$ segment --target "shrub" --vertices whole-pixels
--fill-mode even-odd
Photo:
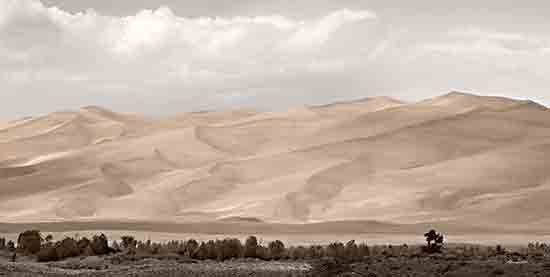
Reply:
[[[81,253],[87,248],[90,246],[91,242],[88,238],[84,237],[79,240],[78,239],[77,245]]]
[[[239,239],[228,239],[230,238],[219,241],[218,242],[217,252],[218,259],[223,261],[229,259],[234,258],[238,258],[240,257],[242,252],[243,252],[243,247]]]
[[[283,243],[279,240],[277,240],[270,242],[268,245],[269,255],[271,259],[282,259],[285,253],[285,247]]]
[[[307,254],[307,250],[306,248],[302,246],[297,246],[299,247],[290,247],[288,250],[289,253],[288,254],[291,259],[300,260],[301,260],[305,259]]]
[[[133,236],[122,236],[121,239],[121,246],[125,249],[135,248],[137,243],[137,242]]]
[[[37,258],[38,262],[47,262],[56,261],[60,258],[58,258],[56,248],[52,245],[51,244],[41,248],[41,249],[37,254]]]
[[[88,245],[81,251],[81,255],[86,257],[89,256],[94,256],[96,255],[93,250],[90,244]]]
[[[347,242],[345,246],[344,253],[346,254],[344,254],[347,259],[354,260],[358,258],[359,256],[359,249],[355,242],[355,240],[350,240],[352,241]]]
[[[345,248],[343,244],[339,242],[335,242],[330,244],[327,246],[327,251],[326,255],[329,257],[340,258],[344,258],[345,256]]]
[[[4,238],[0,238],[0,250],[3,249],[7,248],[6,247],[6,239]]]
[[[10,251],[14,251],[15,249],[15,243],[11,240],[7,242],[7,249]]]
[[[370,250],[367,244],[365,243],[361,243],[358,247],[358,254],[361,258],[370,256]]]
[[[423,251],[427,253],[440,253],[443,245],[444,239],[443,235],[438,233],[434,230],[430,230],[429,232],[424,234],[424,236],[427,242],[427,246],[423,248]]]
[[[96,255],[104,255],[109,253],[110,251],[110,247],[109,249],[107,237],[103,234],[102,234],[98,236],[97,235],[93,237],[91,242],[90,245],[93,251]]]
[[[67,237],[61,241],[56,243],[55,245],[55,249],[56,253],[58,259],[64,259],[66,258],[79,256],[81,253],[80,249],[79,249],[77,241],[75,239]]]
[[[506,250],[500,245],[497,245],[496,248],[496,254],[498,255],[502,255],[506,254]]]
[[[199,247],[197,257],[202,260],[211,259],[217,259],[218,255],[217,254],[216,244],[213,240],[209,240],[209,241],[205,243],[203,241]]]
[[[184,253],[182,254],[186,254],[188,257],[193,258],[197,258],[198,248],[199,250],[199,245],[197,241],[193,239],[189,239],[185,244],[184,249]]]
[[[256,250],[256,254],[259,259],[266,260],[270,260],[271,258],[268,248],[264,247],[265,246],[258,245],[257,249]]]
[[[308,248],[306,252],[306,257],[312,259],[319,258],[325,256],[325,249],[321,246],[317,245],[313,245]]]
[[[18,247],[21,253],[22,252],[26,254],[36,254],[40,249],[43,239],[39,230],[30,230],[24,232],[20,234],[17,241]]]
[[[258,257],[257,253],[258,243],[257,239],[255,236],[251,236],[246,239],[246,240],[244,248],[244,252],[243,256],[246,258],[256,258]]]

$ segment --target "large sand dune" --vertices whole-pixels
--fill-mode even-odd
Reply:
[[[120,114],[98,107],[86,107],[76,111],[62,112],[0,124],[0,222],[89,221],[159,221],[185,224],[242,218],[277,224],[349,221],[350,232],[362,221],[392,222],[392,228],[437,222],[449,228],[490,228],[506,230],[544,230],[550,221],[546,208],[550,192],[550,111],[544,106],[532,102],[454,92],[416,103],[405,103],[385,97],[290,109],[285,112],[263,112],[246,110],[188,113],[164,119],[151,119],[137,115]]]

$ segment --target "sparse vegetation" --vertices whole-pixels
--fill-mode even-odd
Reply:
[[[177,267],[181,265],[202,264],[203,268],[219,264],[225,264],[238,275],[246,271],[246,266],[277,264],[293,266],[310,265],[308,271],[297,271],[297,275],[279,275],[270,273],[266,276],[374,276],[379,273],[383,276],[407,276],[412,272],[421,272],[419,276],[442,276],[452,271],[459,276],[517,276],[518,271],[509,270],[516,265],[538,263],[540,272],[550,273],[550,246],[543,243],[531,243],[526,247],[513,252],[499,245],[495,247],[475,245],[456,245],[443,247],[443,235],[433,230],[425,234],[427,245],[375,245],[371,246],[351,240],[346,243],[334,242],[327,245],[295,246],[286,247],[283,242],[276,240],[262,245],[255,236],[248,237],[243,244],[239,239],[230,238],[200,242],[192,239],[185,241],[170,241],[162,243],[136,240],[133,236],[122,236],[119,241],[114,240],[109,244],[108,237],[103,234],[90,238],[66,237],[59,241],[54,241],[52,237],[42,240],[38,253],[32,254],[32,250],[40,232],[36,231],[28,231],[21,234],[18,241],[24,245],[17,245],[18,252],[29,257],[35,257],[40,262],[48,262],[47,266],[60,267],[70,269],[82,269],[105,270],[106,266],[130,266],[134,264],[154,266],[155,262],[167,267]],[[219,261],[201,263],[201,260]],[[248,274],[256,276],[265,276],[260,274]],[[507,267],[499,266],[507,263]],[[238,265],[240,269],[233,269]]]

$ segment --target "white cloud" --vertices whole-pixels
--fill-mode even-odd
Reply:
[[[297,48],[302,50],[330,42],[333,34],[348,23],[375,18],[374,13],[367,11],[337,10],[322,17],[305,21],[294,20],[280,15],[273,15],[249,17],[217,18],[202,17],[196,18],[186,18],[175,15],[169,7],[161,7],[155,10],[144,10],[132,16],[122,17],[103,16],[92,10],[74,14],[69,13],[54,7],[47,8],[38,0],[0,0],[0,31],[0,55],[10,56],[16,67],[23,67],[28,71],[66,71],[68,77],[73,73],[93,75],[88,79],[119,79],[123,81],[163,75],[168,83],[184,76],[200,75],[204,76],[252,75],[266,71],[300,67],[308,57],[298,58],[288,51]],[[30,63],[22,62],[16,63],[22,59],[31,59]],[[327,53],[327,55],[337,57],[340,53]],[[186,74],[180,74],[184,66]]]
[[[531,80],[540,87],[550,83],[548,68],[550,43],[547,37],[536,34],[488,31],[481,28],[442,28],[436,31],[420,30],[408,25],[396,26],[371,11],[344,9],[330,11],[316,18],[290,18],[279,14],[270,15],[223,17],[180,17],[168,7],[140,11],[134,15],[122,17],[103,15],[93,10],[77,13],[70,13],[55,7],[47,7],[37,0],[0,0],[0,87],[0,95],[26,95],[54,109],[59,98],[40,95],[45,91],[71,97],[80,105],[88,105],[92,95],[81,99],[77,94],[102,95],[103,103],[126,102],[129,94],[143,103],[176,99],[207,106],[220,99],[225,92],[239,96],[232,99],[254,99],[262,106],[276,105],[279,98],[283,106],[293,101],[316,102],[332,98],[362,97],[372,94],[391,94],[404,97],[410,91],[428,91],[433,94],[448,90],[448,83],[459,83],[482,92],[490,87],[489,80],[512,80],[509,74]],[[510,87],[520,87],[525,81],[513,83]],[[175,109],[183,102],[172,101]]]
[[[525,33],[509,32],[489,31],[477,28],[464,28],[450,31],[445,36],[443,41],[425,45],[427,50],[453,54],[472,54],[495,55],[525,55],[539,54],[543,52],[545,48],[550,47],[550,39],[544,38],[537,36],[529,35]]]
[[[330,14],[313,23],[303,24],[290,38],[286,43],[286,47],[293,49],[294,48],[310,48],[324,43],[329,40],[332,34],[345,24],[357,22],[369,19],[375,19],[376,15],[369,11],[354,11],[346,9],[343,9]]]

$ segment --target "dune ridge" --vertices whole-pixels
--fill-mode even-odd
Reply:
[[[303,106],[283,112],[264,112],[245,109],[186,113],[162,119],[153,119],[133,114],[120,114],[101,107],[93,106],[0,124],[0,222],[15,223],[23,222],[156,221],[186,224],[219,220],[220,224],[308,224],[328,222],[350,222],[349,228],[359,228],[353,222],[369,221],[408,227],[437,222],[455,229],[481,226],[498,229],[543,230],[550,218],[545,212],[545,200],[550,194],[550,113],[548,108],[532,101],[482,96],[458,92],[451,93],[411,104],[386,97],[378,97],[314,106]]]

